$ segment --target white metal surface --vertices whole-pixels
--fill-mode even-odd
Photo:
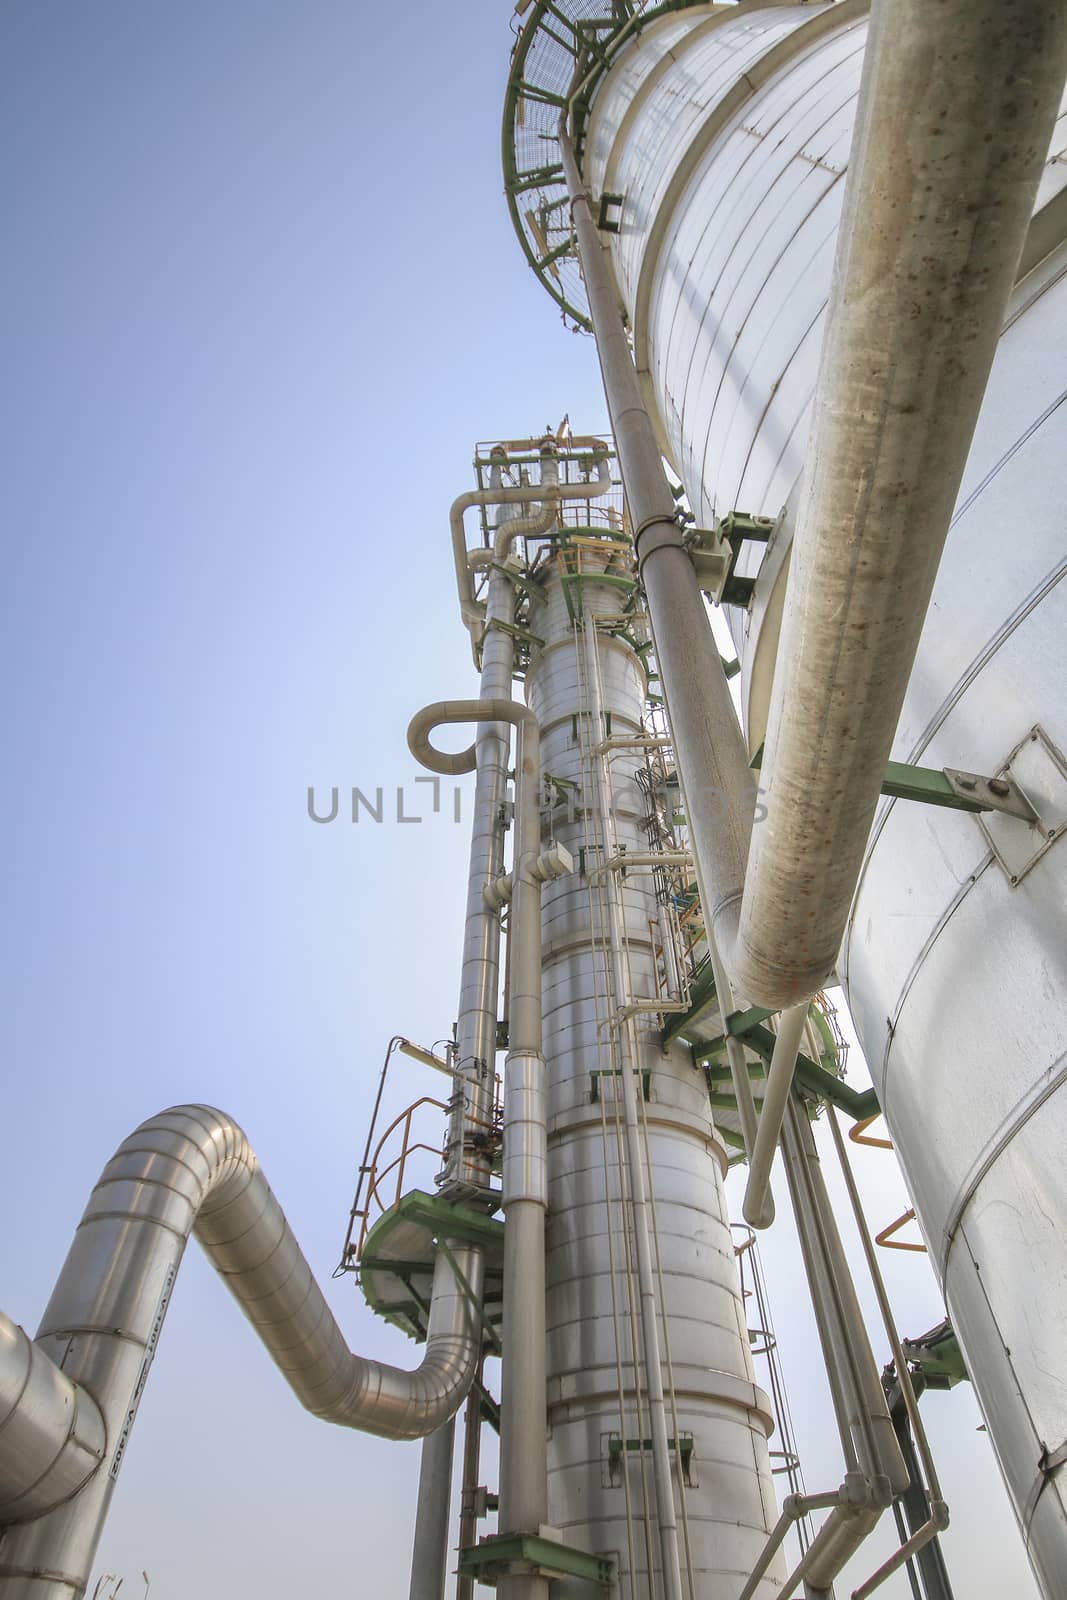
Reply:
[[[634,1364],[641,1365],[640,1313],[627,1299],[627,1258],[632,1246],[625,1182],[626,1142],[610,1037],[618,1012],[593,866],[602,856],[603,837],[583,749],[600,743],[605,731],[589,727],[580,650],[558,576],[551,576],[537,626],[546,643],[531,658],[527,696],[541,723],[544,767],[553,777],[578,786],[571,801],[550,812],[544,828],[587,868],[543,886],[544,1040],[549,1094],[547,1284],[550,1522],[581,1548],[617,1554],[623,1600],[647,1596],[659,1582],[657,1541],[632,1536],[646,1494],[654,1502],[651,1452],[625,1448],[613,1465],[610,1441],[649,1438],[647,1400],[634,1396]],[[777,1518],[766,1450],[770,1402],[755,1385],[722,1185],[726,1155],[714,1132],[704,1081],[683,1047],[660,1051],[654,1014],[635,1017],[637,1071],[650,1075],[643,1119],[669,1340],[664,1344],[663,1388],[676,1407],[678,1434],[694,1439],[688,1484],[675,1490],[684,1543],[687,1532],[697,1594],[708,1600],[734,1600]],[[628,868],[620,886],[630,997],[634,1001],[657,996],[653,936],[657,905],[649,867]],[[641,731],[646,695],[644,671],[630,643],[600,632],[596,638],[604,706],[613,740]],[[630,853],[648,854],[638,773],[641,751],[621,748],[610,761],[615,840]],[[618,590],[584,580],[581,601],[600,615],[619,611]],[[782,1581],[775,1565],[759,1592],[769,1598]],[[626,1398],[620,1410],[619,1360]]]
[[[1013,885],[975,817],[893,801],[878,816],[841,959],[856,1020],[1037,1571],[1049,1595],[1067,1588],[1067,1529],[1057,1452],[1067,1439],[1067,1384],[1060,1332],[1067,1321],[1067,1198],[1062,1172],[1067,1035],[1064,917],[1067,858],[1056,838]],[[834,8],[769,7],[710,22],[698,12],[651,25],[607,80],[594,105],[584,172],[592,190],[623,193],[622,232],[611,244],[621,291],[634,323],[636,354],[660,416],[663,437],[703,526],[730,508],[775,516],[795,488],[802,468],[859,74],[865,23],[847,3]],[[1062,664],[1066,431],[1067,251],[1047,257],[1019,286],[990,381],[892,755],[898,758],[995,773],[1036,726],[1055,754],[1067,747]],[[735,612],[730,621],[744,655],[748,726],[754,743],[761,739],[781,591],[772,595],[771,569],[786,570],[780,538],[749,616]],[[715,131],[675,194],[666,179],[743,72],[751,83],[741,107]],[[1062,117],[1037,202],[1044,206],[1062,190]],[[758,55],[786,41],[795,49],[763,80]],[[1045,800],[1051,827],[1061,822],[1051,775]]]

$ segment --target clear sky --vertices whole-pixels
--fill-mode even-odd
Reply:
[[[409,826],[395,822],[395,787],[405,785],[407,815],[431,811],[403,739],[409,716],[424,702],[475,687],[451,578],[446,509],[470,479],[474,440],[534,433],[567,411],[579,432],[607,428],[592,343],[566,332],[520,256],[500,190],[499,123],[512,8],[503,0],[371,6],[364,0],[11,1],[0,9],[0,165],[6,236],[2,324],[7,722],[3,795],[7,864],[2,1019],[7,1066],[0,1145],[2,1308],[33,1330],[91,1185],[114,1146],[149,1112],[187,1099],[214,1102],[241,1120],[321,1280],[338,1259],[382,1049],[395,1031],[429,1042],[448,1032],[456,1006],[466,833],[443,814]],[[405,1594],[418,1449],[344,1433],[305,1416],[193,1245],[185,1261],[97,1562],[137,1596],[145,1568],[156,1600]],[[942,1447],[955,1524],[947,1545],[959,1596],[1033,1592],[971,1395],[964,1390],[925,1402]],[[771,1290],[810,1489],[839,1481],[828,1409],[813,1376],[814,1344],[786,1223],[767,1247]],[[416,1353],[340,1281],[331,1298],[355,1349],[410,1365]],[[314,825],[306,815],[306,786],[385,789],[387,821]],[[922,1332],[942,1315],[925,1262],[908,1255],[889,1261],[906,1333]],[[886,1155],[864,1175],[879,1223],[901,1210]],[[401,1057],[388,1104],[393,1111],[438,1081]]]

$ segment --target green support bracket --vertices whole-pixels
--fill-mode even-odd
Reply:
[[[434,1236],[500,1250],[502,1246],[504,1225],[502,1221],[418,1190],[413,1190],[402,1198],[399,1204],[376,1223],[368,1235],[368,1243],[374,1240],[376,1232],[394,1218],[406,1218],[423,1224],[432,1229]]]
[[[490,1392],[479,1380],[474,1379],[473,1387],[479,1397],[481,1415],[499,1436],[500,1430],[500,1408],[499,1404]]]
[[[613,1473],[617,1471],[623,1457],[624,1453],[651,1452],[653,1447],[651,1438],[637,1439],[623,1439],[617,1435],[612,1435],[608,1442],[609,1465]],[[679,1453],[684,1475],[688,1479],[694,1448],[694,1441],[692,1435],[682,1434]],[[676,1451],[676,1440],[673,1436],[667,1439],[668,1450]]]
[[[690,1008],[686,1013],[673,1016],[662,1031],[660,1036],[661,1048],[666,1049],[677,1037],[687,1037],[689,1030],[717,1005],[713,973],[710,964],[692,986],[690,992]]]
[[[485,632],[495,628],[506,633],[520,642],[530,646],[543,647],[545,640],[517,624],[507,622],[498,618],[493,618],[488,623]]]
[[[811,1094],[829,1101],[856,1122],[876,1115],[880,1108],[875,1090],[857,1091],[834,1073],[801,1052],[796,1059],[795,1081]],[[732,1014],[726,1019],[730,1036],[739,1038],[766,1062],[771,1059],[776,1036],[762,1024],[765,1018],[775,1014],[757,1006],[745,1012]],[[709,1058],[722,1050],[726,1041],[723,1035],[713,1040],[701,1042],[694,1047],[694,1062],[706,1064]],[[709,1078],[709,1094],[716,1095],[710,1084],[725,1082],[729,1075],[725,1068],[710,1068],[704,1065]],[[762,1068],[749,1063],[749,1077],[763,1077]]]
[[[618,1077],[621,1069],[612,1069],[594,1069],[590,1071],[590,1101],[595,1104],[599,1102],[599,1079],[603,1076]],[[633,1072],[636,1077],[639,1071],[641,1076],[643,1097],[647,1104],[650,1099],[650,1090],[651,1070],[634,1068]]]
[[[489,563],[483,570],[499,573],[514,586],[519,593],[527,596],[540,605],[548,602],[542,585],[537,579],[531,579],[527,573],[509,567],[494,561]]]
[[[616,234],[620,232],[620,218],[610,216],[611,210],[620,211],[624,201],[624,195],[616,193],[604,192],[601,196],[599,204],[597,225],[600,230]]]
[[[727,580],[723,588],[720,603],[739,607],[744,609],[748,607],[755,588],[755,579],[750,577],[743,577],[731,575]]]
[[[485,1584],[494,1585],[499,1577],[513,1573],[536,1573],[550,1577],[582,1579],[607,1588],[613,1586],[615,1579],[614,1560],[610,1557],[590,1554],[538,1534],[498,1534],[485,1537],[475,1546],[460,1550],[458,1571],[461,1576],[470,1576]]]
[[[933,1329],[914,1339],[902,1339],[901,1344],[906,1359],[910,1366],[918,1368],[928,1388],[942,1390],[951,1388],[969,1376],[959,1344],[950,1321],[946,1320]]]
[[[736,510],[725,515],[718,523],[718,532],[731,546],[738,549],[743,542],[767,542],[775,528],[775,519],[743,513]]]
[[[959,794],[953,787],[944,771],[891,760],[886,763],[885,776],[881,785],[881,793],[886,796],[974,813],[978,813],[994,809],[993,805]],[[757,771],[761,769],[764,755],[764,745],[762,742],[750,760],[750,767]]]
[[[756,1006],[742,1012],[732,1013],[725,1018],[728,1033],[733,1037],[742,1038],[756,1026],[776,1014],[773,1009]]]

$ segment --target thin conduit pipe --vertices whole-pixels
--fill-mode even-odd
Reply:
[[[750,1154],[749,1173],[742,1208],[744,1219],[753,1227],[762,1228],[768,1225],[765,1214],[771,1169],[781,1133],[798,1054],[808,1021],[809,1002],[805,1000],[781,1014],[765,1085],[754,1146]]]
[[[813,1510],[836,1507],[840,1504],[841,1491],[830,1491],[809,1495],[790,1495],[785,1499],[781,1513],[743,1587],[737,1600],[751,1600],[768,1569],[774,1556],[783,1544],[792,1525],[806,1516]]]
[[[633,1018],[627,1018],[618,1029],[619,1067],[637,1266],[643,1350],[664,1584],[666,1600],[681,1600],[682,1590],[677,1521],[667,1427],[653,1261],[651,1250],[647,1190],[634,1077]],[[613,993],[617,1011],[627,1004],[628,993],[624,951],[624,932],[616,879],[612,877],[605,887]],[[592,766],[606,855],[610,858],[618,854],[612,819],[611,789],[604,755],[593,749]],[[604,717],[598,665],[595,619],[589,611],[585,618],[586,671],[592,724],[602,732]]]
[[[625,1137],[618,1094],[613,1096],[613,1125],[627,1308],[627,1319],[640,1477],[643,1539],[650,1600],[655,1595],[652,1517],[645,1448],[644,1402],[641,1389],[637,1306],[633,1279],[632,1220],[626,1183]],[[614,1074],[620,1072],[617,1031],[609,1027],[611,1004],[607,928],[608,921],[603,871],[586,873],[586,888],[589,911],[597,1033],[606,1028]],[[594,738],[589,711],[589,692],[582,644],[577,620],[573,624],[574,657],[581,715],[579,719],[583,772],[592,776],[593,751],[606,745]],[[607,1209],[609,1253],[613,1309],[616,1304],[614,1234],[611,1226],[610,1187],[607,1181],[607,1148],[605,1143],[605,1204]],[[619,1337],[616,1329],[616,1356],[621,1418],[620,1437],[626,1437]],[[587,812],[586,843],[592,856],[602,844],[594,830],[592,812]],[[629,1474],[623,1471],[624,1495],[628,1517],[632,1516]],[[628,1537],[631,1575],[637,1573],[628,1523]],[[602,1126],[606,1129],[605,1096],[600,1095]],[[604,975],[605,988],[601,989],[600,974]]]
[[[788,1103],[784,1134],[784,1150],[792,1197],[826,1365],[839,1422],[847,1466],[858,1465],[878,1506],[907,1490],[909,1477],[891,1421],[878,1371],[825,1184],[811,1128],[802,1102],[794,1094]]]
[[[670,1320],[665,1312],[667,1302],[658,1228],[655,1187],[650,1180],[647,1191],[649,1228],[662,1317],[662,1350],[667,1379],[665,1393],[670,1409],[672,1434],[675,1440],[673,1476],[677,1483],[686,1574],[690,1600],[696,1600],[694,1569],[684,1471],[680,1443],[681,1438],[670,1336]],[[587,639],[593,642],[592,663],[596,695],[596,708],[600,721],[607,721],[603,716],[604,694],[600,655],[595,648],[595,624],[591,613],[586,615]],[[653,1170],[645,1098],[635,1094],[634,1099],[638,1114],[645,1171],[651,1175]],[[634,991],[629,935],[625,916],[620,916],[620,925],[626,993],[632,1001]],[[600,738],[597,747],[609,795],[611,791],[611,762],[616,754],[608,749],[606,740]],[[625,852],[611,857],[615,863],[656,864],[667,857]],[[617,905],[621,913],[621,889],[616,879],[614,892]],[[626,1023],[628,1031],[634,1028],[632,1017]],[[684,852],[684,859],[691,863],[691,853]]]
[[[357,1355],[349,1348],[241,1128],[214,1107],[175,1107],[148,1120],[120,1145],[93,1191],[36,1336],[45,1352],[96,1399],[107,1425],[109,1469],[97,1472],[72,1500],[5,1536],[0,1594],[24,1600],[67,1600],[83,1591],[189,1233],[196,1236],[303,1406],[324,1420],[395,1439],[417,1438],[435,1430],[456,1410],[471,1384],[481,1346],[481,1328],[444,1255],[437,1259],[424,1360],[410,1373]],[[476,1296],[481,1292],[481,1253],[457,1245],[454,1254]]]
[[[612,1094],[613,1126],[627,1304],[627,1326],[637,1432],[637,1455],[640,1477],[643,1539],[650,1600],[654,1600],[657,1592],[652,1503],[649,1491],[649,1466],[646,1449],[645,1400],[641,1377],[640,1297],[636,1285],[636,1252],[626,1150],[626,1136],[620,1094]],[[597,1031],[606,1033],[613,1076],[621,1083],[620,1030],[611,1026],[612,982],[606,875],[601,871],[586,873],[597,1002]],[[605,740],[596,738],[603,730],[594,723],[586,655],[577,618],[572,626],[582,746],[583,776],[593,785],[596,753],[604,750]],[[586,841],[592,855],[604,849],[604,841],[598,832],[593,808],[588,808]],[[600,972],[605,982],[601,992]]]
[[[623,328],[612,275],[564,126],[559,139],[585,281],[683,780],[688,774],[693,842],[708,917],[735,985],[750,999],[779,1009],[811,996],[833,970],[958,488],[1029,221],[1067,70],[1067,9],[1032,0],[1005,9],[1000,0],[874,0],[802,493],[763,763],[769,816],[750,839],[753,805],[743,746],[727,715],[728,693],[687,557]]]
[[[606,1104],[606,1097],[603,1093],[598,1096],[601,1125],[601,1145],[607,1239],[608,1243],[609,1277],[619,1409],[619,1435],[621,1439],[627,1439],[627,1419],[622,1354],[622,1343],[616,1275],[615,1233],[611,1209],[611,1187],[608,1157],[608,1130]],[[625,1467],[622,1476],[629,1571],[632,1576],[636,1574],[636,1553],[634,1537],[633,1510],[629,1474]],[[623,1204],[620,1181],[620,1206]],[[636,1370],[634,1374],[636,1392]]]
[[[503,1200],[505,1211],[503,1317],[508,1339],[502,1366],[499,1531],[535,1534],[547,1520],[547,1424],[545,1350],[545,1213],[547,1197],[545,1066],[542,1051],[540,885],[535,872],[540,848],[540,727],[532,711],[509,700],[461,700],[432,704],[414,716],[408,730],[408,744],[413,756],[432,771],[451,773],[471,771],[476,759],[475,745],[455,755],[441,752],[429,741],[432,730],[445,723],[511,722],[517,729],[515,825],[510,945],[509,1020],[510,1048],[505,1062]],[[547,1600],[548,1580],[536,1574],[509,1574],[498,1579],[501,1600]]]
[[[852,1168],[833,1105],[827,1105],[827,1115],[842,1172],[887,1336],[892,1350],[902,1396],[922,1462],[931,1501],[944,1504],[939,1479],[904,1352],[900,1340],[882,1273],[880,1269]]]

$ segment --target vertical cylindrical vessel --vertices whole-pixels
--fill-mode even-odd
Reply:
[[[1067,999],[1063,907],[1067,900],[1067,709],[1061,660],[1065,630],[1062,507],[1067,486],[1065,120],[1061,115],[892,753],[899,760],[1016,777],[1038,810],[1038,824],[886,801],[873,830],[839,970],[1037,1575],[1050,1595],[1067,1588],[1067,1512],[1062,1462],[1067,1456],[1067,1372],[1059,1331],[1067,1320],[1067,1202],[1060,1156],[1067,1127]],[[584,139],[584,177],[594,195],[613,195],[611,252],[641,371],[662,437],[702,526],[732,510],[784,518],[768,549],[746,547],[738,572],[759,577],[750,607],[729,613],[742,661],[746,725],[752,749],[763,740],[788,561],[791,508],[802,469],[867,27],[862,3],[836,5],[697,7],[662,16],[634,34],[596,90]]]
[[[543,770],[551,797],[543,832],[569,849],[577,870],[543,888],[544,1049],[548,1079],[549,1215],[547,1245],[547,1303],[550,1519],[578,1547],[616,1555],[625,1600],[661,1591],[644,1379],[617,1062],[610,1037],[624,1006],[656,997],[657,906],[650,868],[632,866],[620,880],[630,994],[613,992],[602,898],[609,890],[605,831],[590,772],[590,753],[608,734],[614,742],[642,733],[647,691],[645,672],[632,640],[608,627],[621,611],[618,556],[599,556],[592,540],[572,562],[565,549],[548,573],[527,680],[527,697],[542,726]],[[680,1533],[683,1585],[691,1561],[695,1594],[710,1600],[731,1600],[748,1574],[777,1516],[768,1464],[769,1400],[755,1385],[723,1191],[725,1152],[715,1133],[703,1078],[684,1047],[660,1050],[658,1015],[636,1014],[637,1068],[655,1219],[653,1245],[662,1273],[663,1374]],[[635,748],[615,754],[611,762],[614,847],[633,854],[647,853],[646,802],[636,776],[644,758]],[[602,623],[596,637],[605,721],[594,726],[581,620],[592,609]],[[760,1593],[772,1596],[781,1581],[776,1568]]]

